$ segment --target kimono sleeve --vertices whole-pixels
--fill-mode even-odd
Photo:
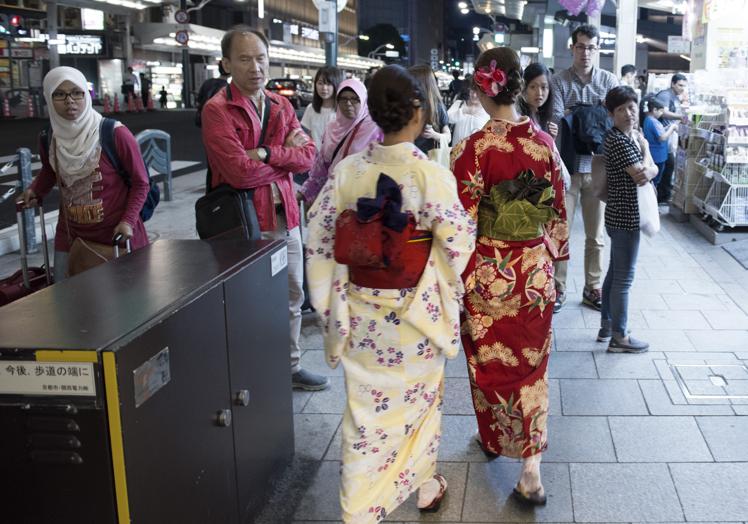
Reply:
[[[451,154],[451,166],[457,185],[457,195],[464,208],[473,220],[476,220],[478,205],[484,192],[484,182],[477,157],[475,155],[474,144],[476,137],[482,136],[481,132],[474,134],[469,138],[460,142],[457,146],[453,147]]]
[[[347,300],[349,282],[348,267],[337,263],[334,258],[335,222],[339,212],[338,186],[335,177],[331,175],[308,214],[308,227],[309,231],[306,251],[307,263],[308,285],[311,301],[316,310],[321,314],[324,321],[324,332],[326,359],[329,367],[336,368],[350,339],[350,317]]]
[[[418,304],[409,309],[412,324],[420,327],[429,337],[433,344],[448,358],[453,358],[459,353],[460,308],[465,290],[461,275],[473,255],[475,248],[476,226],[457,197],[456,184],[454,178],[447,170],[430,175],[424,196],[424,201],[428,209],[433,210],[431,216],[432,248],[428,266],[424,274],[430,283],[430,287],[425,287],[426,282],[422,282],[414,301]]]
[[[553,206],[559,213],[558,217],[551,220],[545,224],[545,228],[546,236],[545,240],[548,245],[549,251],[553,254],[554,260],[569,260],[569,230],[565,200],[565,186],[562,168],[563,164],[556,148],[554,146],[551,158],[552,169],[551,182],[555,191],[554,203]]]

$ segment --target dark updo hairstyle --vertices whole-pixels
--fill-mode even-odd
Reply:
[[[652,112],[656,110],[665,108],[664,104],[655,98],[655,96],[650,96],[645,98],[643,102],[643,106],[644,112]]]
[[[369,83],[367,105],[372,118],[385,134],[395,133],[403,129],[413,118],[416,108],[421,107],[427,115],[429,106],[424,87],[403,67],[396,65],[388,65],[376,72]]]
[[[338,86],[343,80],[343,75],[342,71],[335,67],[329,66],[319,68],[315,75],[312,87],[313,95],[312,105],[315,112],[320,113],[323,104],[323,100],[317,92],[316,83],[321,80],[325,83],[333,86],[333,100],[336,100],[336,97]]]
[[[502,91],[495,96],[491,97],[485,93],[492,101],[498,105],[514,105],[517,101],[517,99],[522,90],[522,72],[519,57],[515,51],[508,47],[498,47],[485,51],[480,54],[475,64],[475,68],[476,72],[483,68],[489,69],[492,61],[496,61],[496,68],[503,70],[507,78],[507,82]],[[476,88],[478,92],[482,92],[480,86],[476,84]]]
[[[608,91],[605,100],[605,106],[611,114],[617,108],[632,101],[636,103],[638,102],[638,97],[635,91],[629,86],[623,85],[619,85]]]
[[[659,109],[664,109],[665,107],[663,103],[656,99],[654,95],[650,95],[642,100],[640,110],[640,126],[644,127],[644,123],[647,113],[652,112]]]

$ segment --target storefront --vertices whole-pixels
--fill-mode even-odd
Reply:
[[[188,33],[188,45],[191,56],[191,65],[196,91],[206,78],[218,76],[217,61],[221,56],[220,42],[225,31],[193,24],[184,26],[164,23],[149,23],[134,26],[135,37],[140,41],[139,48],[145,50],[156,51],[178,57],[180,63],[182,45],[176,41],[177,32],[185,29]],[[325,65],[325,54],[323,49],[284,43],[272,39],[269,50],[270,66],[269,77],[294,77],[311,79],[318,68]],[[361,78],[370,67],[380,67],[384,64],[380,61],[353,55],[338,56],[338,67]],[[178,80],[181,90],[181,79],[177,70],[180,66],[175,60],[170,67],[171,80]],[[167,87],[170,95],[168,100],[172,100],[171,93],[177,89],[170,83]],[[154,89],[159,83],[154,77],[153,81]]]
[[[748,0],[691,0],[693,17],[684,35],[691,38],[691,71],[688,89],[689,96],[688,125],[682,125],[679,133],[680,145],[676,159],[675,188],[672,200],[678,214],[690,215],[690,221],[711,240],[717,244],[719,235],[733,239],[741,227],[748,227],[748,29],[741,18],[748,9]]]
[[[282,77],[297,76],[302,78],[311,79],[319,68],[326,64],[324,49],[295,45],[273,40],[271,40],[269,53],[271,65],[270,75],[274,77]],[[386,65],[380,60],[367,58],[356,55],[340,55],[337,61],[338,68],[351,75],[361,77],[371,68],[378,68]]]
[[[220,43],[224,31],[193,24],[184,26],[170,23],[147,23],[134,26],[134,35],[138,43],[133,53],[135,67],[144,66],[150,75],[153,96],[157,99],[162,88],[167,91],[167,108],[183,107],[183,92],[184,74],[182,60],[182,52],[183,46],[175,40],[177,32],[185,28],[188,32],[188,47],[190,51],[190,65],[194,89],[193,98],[205,79],[218,76],[217,61],[220,57]],[[147,61],[141,58],[148,57]]]

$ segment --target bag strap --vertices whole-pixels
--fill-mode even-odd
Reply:
[[[343,156],[347,156],[350,149],[352,143],[363,121],[362,119],[356,126],[355,126],[350,135],[350,139],[347,142],[346,148],[344,153]]]
[[[257,148],[263,145],[270,117],[270,106],[271,100],[266,98],[263,110],[263,116],[261,122],[261,129],[260,136],[258,141]],[[212,188],[212,173],[209,165],[206,174],[206,194],[210,192]],[[229,85],[226,86],[226,94],[227,100],[233,100],[233,96]],[[254,192],[251,189],[245,191]],[[257,108],[252,104],[255,109]]]
[[[330,161],[330,165],[333,163],[338,153],[343,145],[347,140],[347,146],[343,156],[347,155],[350,148],[352,142],[359,128],[363,121],[363,120],[358,122],[353,129],[351,134],[341,140],[336,147],[334,151]],[[346,139],[350,138],[350,140]]]
[[[100,142],[102,151],[106,156],[124,182],[128,189],[131,187],[131,178],[129,173],[122,169],[122,164],[119,158],[116,148],[114,133],[117,122],[115,119],[104,117],[100,125]]]
[[[49,124],[40,132],[40,145],[42,150],[49,160],[49,154],[51,138],[52,132],[51,127]]]

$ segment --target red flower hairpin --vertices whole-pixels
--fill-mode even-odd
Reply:
[[[489,66],[480,68],[474,75],[475,82],[485,94],[491,97],[498,95],[499,93],[503,91],[507,83],[507,74],[501,69],[496,67],[496,61],[492,60]]]

